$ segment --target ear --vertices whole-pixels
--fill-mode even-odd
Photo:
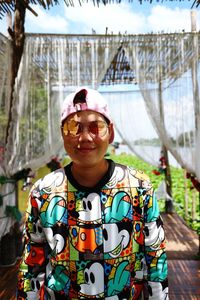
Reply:
[[[114,127],[113,123],[110,123],[108,129],[109,127],[109,144],[111,144],[113,142],[114,138]]]

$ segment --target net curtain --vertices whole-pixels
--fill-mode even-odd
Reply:
[[[10,176],[20,170],[29,167],[32,169],[36,169],[50,160],[51,156],[57,154],[62,148],[62,144],[59,123],[61,106],[65,95],[81,85],[97,87],[106,71],[118,47],[120,42],[118,37],[78,36],[57,36],[27,35],[20,67],[15,85],[14,98],[14,104],[12,108],[12,120],[10,124],[9,137],[3,162],[1,162],[1,168],[6,176]]]
[[[12,108],[12,118],[7,143],[5,143],[5,136],[9,107],[9,76],[11,52],[9,40],[0,35],[0,89],[1,147],[0,174],[8,177],[25,168],[37,169],[62,149],[62,144],[59,125],[60,109],[65,95],[80,85],[89,85],[94,88],[98,87],[121,43],[121,38],[112,36],[63,36],[41,35],[27,35],[19,71],[16,79],[14,95],[14,104]],[[136,75],[139,89],[132,92],[136,96],[134,101],[125,106],[120,95],[120,109],[116,109],[116,97],[112,97],[113,116],[116,120],[116,125],[120,135],[135,153],[144,159],[144,151],[137,153],[135,141],[152,137],[147,130],[142,137],[141,124],[148,115],[154,128],[154,133],[173,155],[180,165],[188,171],[195,174],[200,181],[200,163],[198,157],[198,150],[200,145],[199,106],[199,34],[183,33],[183,34],[135,36],[128,36],[123,39],[123,45],[126,51],[130,64]],[[144,104],[148,114],[144,110],[140,113],[142,121],[133,116],[135,111]],[[7,186],[0,192],[12,195],[12,186]],[[15,201],[10,201],[10,206],[15,205]],[[149,159],[153,158],[148,151]],[[141,93],[144,100],[143,104],[141,98]],[[10,196],[9,201],[15,198]],[[7,225],[10,219],[6,218]],[[8,230],[10,225],[5,226]]]
[[[139,88],[138,84],[132,85],[129,88],[125,86],[122,91],[107,92],[106,88],[102,93],[107,100],[112,113],[112,117],[115,124],[116,132],[117,130],[116,138],[119,142],[128,146],[130,152],[134,154],[141,159],[154,166],[158,167],[160,154],[160,149],[161,143],[158,138],[157,132],[155,130],[147,113],[142,95]],[[101,87],[100,91],[104,89]],[[157,142],[155,145],[155,139]]]
[[[200,118],[199,87],[199,79],[200,75],[199,70],[199,33],[185,33],[181,34],[151,35],[141,39],[129,40],[123,44],[132,67],[135,70],[139,85],[145,104],[146,110],[151,121],[160,140],[167,148],[176,160],[180,166],[196,176],[200,181],[200,165],[199,161],[200,129],[199,122]]]
[[[0,109],[1,127],[0,131],[1,137],[0,176],[10,178],[18,172],[28,168],[35,170],[50,161],[51,157],[57,155],[61,150],[63,153],[59,120],[62,103],[66,94],[72,91],[80,85],[88,85],[96,87],[108,68],[110,61],[119,45],[119,39],[115,38],[86,36],[82,37],[78,36],[56,36],[48,35],[44,36],[40,35],[27,35],[25,41],[24,50],[15,84],[11,123],[9,123],[9,132],[7,142],[6,139],[6,132],[10,103],[10,75],[11,47],[8,39],[0,35]],[[1,221],[0,230],[0,238],[11,230],[17,219],[7,215],[6,208],[8,205],[13,212],[16,207],[16,196],[13,192],[15,188],[15,183],[11,183],[7,181],[0,185],[0,193],[3,197],[3,205],[0,205],[0,217]]]
[[[60,108],[65,95],[79,85],[90,85],[97,88],[121,42],[121,38],[112,36],[75,36],[27,35],[23,55],[15,88],[13,112],[13,118],[11,123],[8,142],[4,159],[0,166],[4,174],[11,175],[17,171],[28,166],[35,170],[45,162],[62,147],[59,125]],[[198,84],[194,87],[199,75],[198,68],[198,34],[182,34],[138,36],[128,36],[122,39],[130,63],[135,72],[149,117],[160,140],[171,152],[181,166],[200,177],[197,157],[199,141],[198,124],[199,120],[197,107],[198,91]],[[127,107],[122,105],[122,109],[118,111],[119,115],[123,114],[125,119],[128,113]],[[127,134],[126,139],[133,149],[133,136]],[[118,125],[118,129],[124,137],[124,130]]]

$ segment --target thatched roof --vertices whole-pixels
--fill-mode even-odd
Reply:
[[[112,3],[120,4],[123,1],[132,2],[133,6],[134,4],[134,0],[76,0],[26,0],[0,0],[0,20],[5,14],[10,13],[12,13],[15,9],[16,4],[18,1],[18,5],[22,5],[27,9],[28,9],[37,15],[33,10],[31,7],[31,4],[41,5],[44,9],[48,9],[53,6],[58,5],[63,1],[68,6],[82,5],[82,3],[91,1],[93,4],[99,6],[99,4],[108,5]],[[191,8],[196,8],[200,5],[200,0],[193,0],[191,4]],[[162,0],[146,0],[147,1],[151,4],[154,2],[160,2],[161,5],[166,3],[167,0],[165,2]],[[136,0],[141,4],[142,4],[144,0]],[[184,3],[180,1],[179,4],[180,6]]]

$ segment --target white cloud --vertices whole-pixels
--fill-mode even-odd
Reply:
[[[134,11],[134,8],[132,4],[123,3],[119,4],[112,4],[105,6],[96,7],[90,3],[86,3],[79,7],[80,6],[72,7],[64,7],[66,18],[71,25],[70,30],[74,33],[91,33],[93,28],[97,34],[105,33],[106,27],[108,27],[108,32],[111,33],[117,34],[118,32],[132,34],[139,34],[152,32],[156,33],[162,31],[166,32],[187,31],[191,31],[191,15],[190,17],[191,10],[177,7],[169,8],[164,5],[153,5],[147,14],[147,10],[142,9],[138,11]],[[200,12],[197,11],[197,30],[200,22]]]
[[[74,8],[63,4],[61,5],[55,6],[49,10],[45,10],[38,5],[32,5],[31,7],[38,13],[38,17],[34,16],[31,12],[27,10],[26,17],[25,29],[27,32],[44,33],[62,33],[87,34],[91,34],[93,28],[97,34],[104,34],[107,26],[109,33],[113,32],[115,34],[127,32],[129,34],[143,34],[151,32],[157,33],[162,31],[166,32],[187,31],[191,31],[191,10],[189,9],[177,7],[170,8],[163,4],[161,5],[150,5],[146,10],[144,5],[137,9],[130,3],[125,2],[118,4],[101,5],[98,7],[86,2],[81,6],[76,3]],[[6,18],[3,18],[0,22],[0,32],[6,32]],[[196,8],[197,16],[197,32],[200,24],[200,13]]]
[[[121,5],[113,4],[97,7],[89,3],[85,3],[82,7],[66,7],[65,10],[66,19],[68,19],[68,21],[73,23],[73,27],[70,29],[75,33],[91,33],[93,28],[97,34],[104,34],[107,26],[109,33],[113,32],[114,34],[123,33],[139,33],[142,29],[142,25],[146,19],[142,13],[135,13],[130,9],[130,5],[125,3],[121,3]]]
[[[26,32],[43,33],[68,33],[68,27],[69,25],[66,19],[63,15],[59,14],[52,14],[53,10],[45,10],[40,7],[40,6],[36,5],[35,6],[31,6],[35,12],[37,12],[38,16],[37,17],[27,10],[26,19]]]
[[[176,7],[173,9],[168,8],[162,5],[158,5],[154,7],[153,7],[150,14],[147,18],[147,27],[154,32],[159,32],[163,30],[166,32],[173,32],[180,31],[184,30],[188,32],[191,31],[191,10],[187,9],[183,9]],[[200,18],[200,14],[198,12],[197,15],[197,24]]]

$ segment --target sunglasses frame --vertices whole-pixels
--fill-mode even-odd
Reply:
[[[101,138],[105,136],[108,131],[109,124],[105,121],[101,120],[97,120],[89,122],[88,123],[87,125],[80,122],[74,121],[76,120],[70,120],[74,122],[79,126],[81,126],[80,129],[80,133],[76,134],[72,134],[70,133],[68,127],[69,129],[69,124],[67,123],[71,123],[69,121],[65,121],[61,127],[61,128],[63,132],[64,136],[68,136],[76,138],[80,136],[83,132],[86,127],[87,129],[87,131],[91,137],[101,137]],[[101,135],[93,133],[90,130],[90,125],[93,123],[99,123],[104,124],[104,131],[106,131],[102,134]],[[66,135],[65,130],[69,131],[68,132]],[[66,130],[65,127],[65,123],[67,126]],[[79,130],[78,128],[77,133]],[[97,127],[99,128],[98,125]],[[75,126],[74,127],[75,129]]]

